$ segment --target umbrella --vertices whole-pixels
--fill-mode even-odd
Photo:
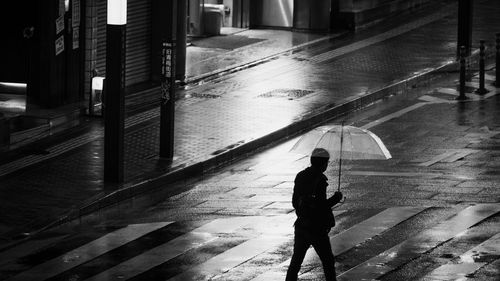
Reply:
[[[378,136],[368,130],[352,126],[336,125],[331,125],[327,126],[320,126],[305,134],[298,140],[290,150],[292,152],[308,155],[316,148],[323,148],[329,152],[331,160],[339,159],[339,169],[338,190],[340,190],[340,183],[342,163],[342,159],[356,160],[367,159],[379,159],[381,160],[390,159],[392,156]]]

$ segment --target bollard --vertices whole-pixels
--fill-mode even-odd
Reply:
[[[496,80],[495,85],[496,87],[500,87],[500,33],[497,33],[496,36]]]
[[[488,91],[485,87],[485,42],[484,40],[480,40],[480,50],[479,69],[479,89],[476,90],[476,93],[480,95],[484,95],[484,94],[488,93]]]
[[[458,100],[466,100],[467,98],[465,94],[466,84],[465,86],[466,74],[466,59],[465,61],[466,54],[466,50],[465,46],[461,46],[460,49],[460,72],[459,91],[459,96],[455,99]]]

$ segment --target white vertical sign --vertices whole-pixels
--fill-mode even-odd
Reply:
[[[72,27],[75,29],[80,26],[80,19],[81,21],[80,14],[80,0],[73,0],[72,3]]]

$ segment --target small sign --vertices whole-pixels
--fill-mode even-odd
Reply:
[[[162,73],[163,77],[167,78],[171,78],[172,62],[172,45],[173,44],[164,42],[162,46]]]
[[[64,43],[64,35],[61,35],[60,37],[56,39],[55,44],[55,50],[56,56],[63,52],[65,48]]]
[[[64,15],[61,16],[56,19],[56,34],[58,34],[62,31],[64,30]]]
[[[79,47],[79,27],[77,27],[73,29],[72,44],[72,48],[74,49],[78,49]]]
[[[72,27],[75,29],[80,26],[80,0],[73,0],[72,3]]]
[[[162,42],[161,59],[161,76],[162,74],[161,83],[161,98],[164,105],[170,100],[173,93],[173,85],[175,84],[174,77],[175,75],[173,74],[174,70],[175,57],[174,52],[175,45],[172,43]]]

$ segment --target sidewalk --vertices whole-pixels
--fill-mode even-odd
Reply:
[[[432,78],[434,74],[445,67],[454,68],[456,21],[456,5],[442,7],[436,14],[427,15],[388,31],[373,31],[331,42],[325,37],[300,34],[301,40],[295,42],[293,35],[289,44],[276,48],[278,56],[267,53],[262,56],[267,62],[239,72],[225,75],[204,84],[190,85],[181,93],[176,105],[175,144],[175,157],[172,163],[158,159],[159,111],[155,109],[127,118],[125,146],[125,184],[116,186],[103,183],[103,124],[92,125],[82,135],[62,140],[46,147],[37,147],[42,153],[20,157],[0,166],[1,187],[0,192],[0,248],[24,236],[19,233],[35,231],[53,223],[59,218],[71,219],[157,188],[169,188],[167,183],[195,175],[242,157],[261,147],[294,135],[329,119],[372,102],[385,96],[397,93]],[[480,1],[474,11],[478,23],[474,28],[475,49],[479,39],[486,39],[489,50],[495,49],[492,45],[496,26],[500,26],[500,3],[494,0]],[[202,60],[195,70],[204,68],[207,73],[230,69],[222,61],[243,58],[243,54],[264,54],[257,48],[272,42],[269,38],[242,48],[220,53],[214,58]],[[258,37],[261,33],[289,36],[286,32],[249,30],[239,34]],[[213,71],[213,60],[221,61]],[[190,69],[191,77],[200,76]],[[253,64],[249,61],[241,65]]]

